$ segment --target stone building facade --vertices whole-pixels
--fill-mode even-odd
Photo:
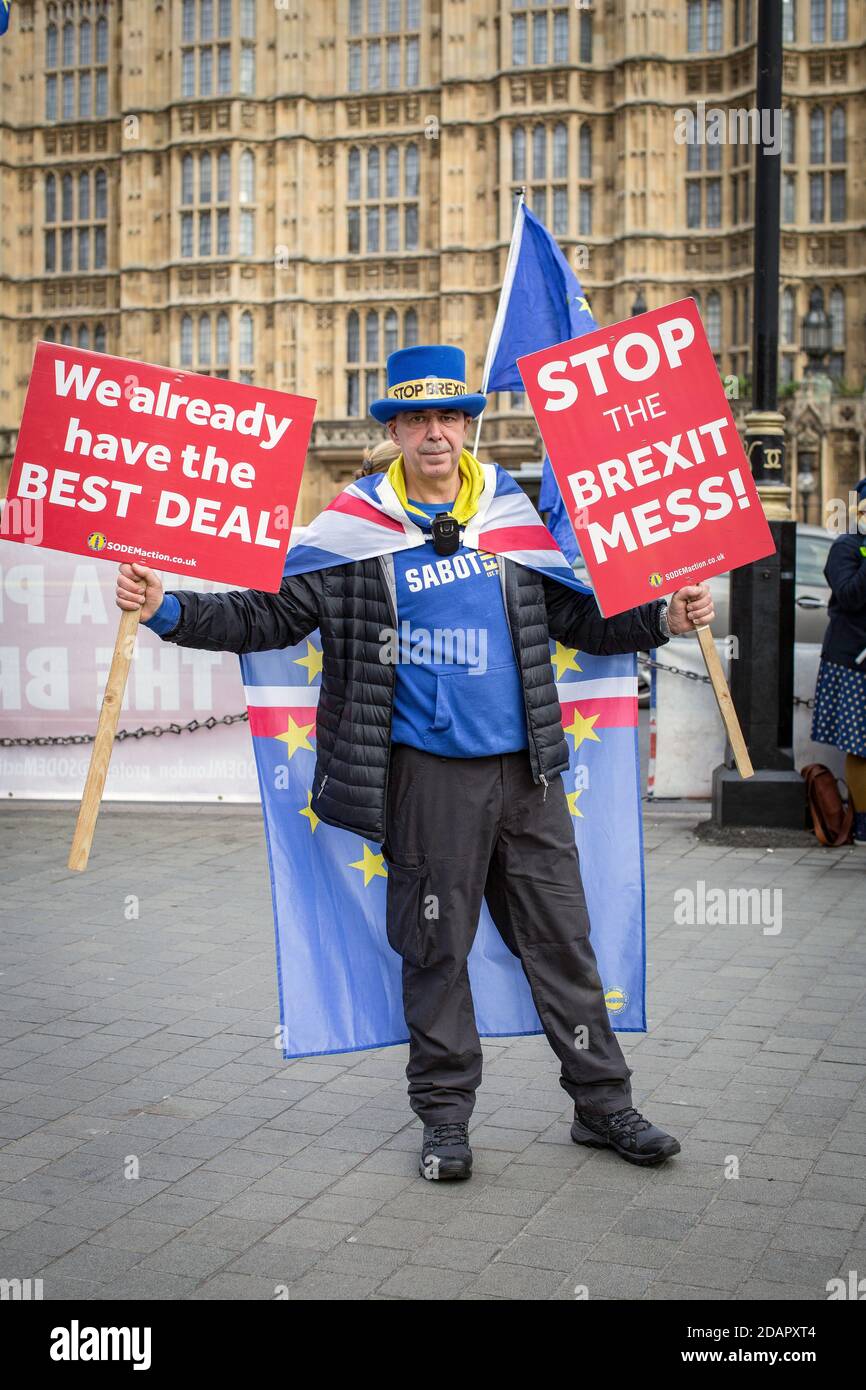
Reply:
[[[381,437],[365,406],[383,390],[386,352],[414,341],[456,341],[466,348],[471,387],[478,387],[504,268],[517,189],[554,232],[577,271],[599,323],[694,293],[723,374],[747,378],[750,358],[756,4],[749,0],[549,0],[13,0],[9,33],[0,40],[0,482],[8,476],[34,345],[42,337],[315,396],[319,405],[298,519],[307,520],[354,471],[363,446]],[[862,474],[866,299],[866,7],[851,0],[783,0],[785,114],[775,134],[783,143],[781,365],[794,485],[799,421],[808,421],[809,456],[820,459],[819,489],[829,498]],[[481,453],[531,475],[540,456],[539,438],[521,397],[494,396],[484,422]],[[802,316],[817,302],[830,318],[831,340],[823,367],[835,384],[832,396],[796,391],[807,361],[800,349]]]

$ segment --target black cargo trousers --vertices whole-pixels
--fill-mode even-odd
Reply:
[[[426,1125],[470,1119],[481,1077],[482,1056],[466,964],[484,900],[507,947],[521,960],[544,1031],[561,1064],[561,1085],[581,1108],[605,1113],[631,1105],[630,1072],[612,1029],[592,946],[571,816],[561,775],[552,776],[547,789],[533,783],[527,751],[469,759],[441,757],[404,744],[392,745],[384,853],[388,871],[386,922],[389,943],[402,958],[403,1004],[410,1040],[407,1074],[410,1106]]]

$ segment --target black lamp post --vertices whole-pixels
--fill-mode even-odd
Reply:
[[[779,307],[780,179],[781,152],[758,142],[755,151],[754,300],[752,362],[752,409],[746,417],[746,447],[757,489],[775,541],[776,551],[765,559],[733,570],[730,581],[731,628],[738,641],[738,656],[730,665],[730,688],[755,771],[751,778],[740,779],[728,747],[725,763],[713,769],[712,814],[715,826],[805,828],[805,786],[793,763],[793,698],[795,527],[790,508],[791,491],[784,478],[784,418],[778,410],[777,390]],[[756,108],[778,116],[782,106],[782,6],[778,0],[759,0],[756,57]]]
[[[814,378],[825,375],[825,363],[832,346],[832,323],[824,308],[823,294],[820,289],[816,288],[811,291],[809,309],[801,321],[801,334],[802,348],[808,360],[804,376]]]

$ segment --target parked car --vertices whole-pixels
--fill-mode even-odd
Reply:
[[[831,593],[823,573],[830,547],[837,536],[821,527],[798,523],[796,541],[795,608],[795,641],[801,643],[822,644],[828,621],[827,607]],[[730,633],[729,604],[729,574],[723,574],[708,580],[716,613],[713,629],[718,636]]]
[[[822,527],[798,523],[796,543],[795,614],[795,642],[822,644],[828,620],[827,609],[830,593],[823,573],[829,550],[836,536]],[[730,633],[729,618],[730,574],[726,573],[708,580],[716,615],[712,629],[718,637]],[[650,679],[648,669],[638,666],[639,706],[644,707],[649,703]],[[582,556],[578,555],[573,565],[575,573],[585,582],[591,583]]]

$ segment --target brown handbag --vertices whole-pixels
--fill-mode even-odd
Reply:
[[[816,763],[805,766],[801,772],[806,784],[806,794],[814,832],[820,843],[825,846],[838,847],[851,843],[854,812],[845,782],[835,778],[833,774],[825,765]],[[841,797],[837,779],[845,789],[846,799]]]

